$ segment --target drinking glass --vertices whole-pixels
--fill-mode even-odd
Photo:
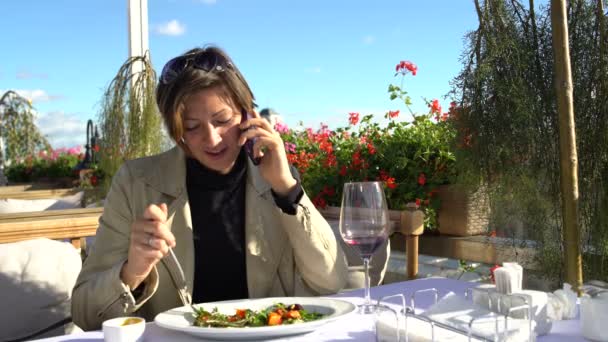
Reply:
[[[363,259],[365,276],[365,299],[364,304],[360,305],[360,313],[369,314],[374,312],[376,305],[371,303],[370,291],[369,263],[374,252],[388,239],[390,220],[382,182],[353,182],[344,184],[339,227],[341,235],[345,243],[355,248]]]

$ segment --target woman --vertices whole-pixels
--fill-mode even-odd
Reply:
[[[107,196],[94,247],[85,262],[73,292],[72,309],[74,323],[84,329],[99,329],[103,321],[113,317],[136,314],[151,320],[160,312],[179,306],[191,295],[194,303],[233,299],[282,296],[318,295],[335,293],[344,286],[348,274],[345,258],[329,225],[314,207],[302,189],[297,176],[288,163],[283,142],[267,121],[255,114],[253,94],[240,72],[225,53],[215,46],[190,51],[169,61],[163,69],[157,91],[157,103],[171,137],[179,145],[163,154],[126,162],[117,173]],[[172,248],[185,274],[186,284],[182,284],[179,267],[169,255]]]

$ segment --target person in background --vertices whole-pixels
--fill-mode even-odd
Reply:
[[[346,284],[347,268],[344,254],[327,222],[315,208],[300,184],[299,177],[287,160],[283,141],[271,125],[254,112],[254,96],[242,74],[223,50],[212,46],[191,50],[167,62],[162,71],[156,93],[157,103],[167,129],[177,146],[161,154],[125,162],[115,176],[105,202],[94,246],[84,264],[73,291],[72,312],[74,322],[84,330],[99,329],[103,321],[117,316],[136,315],[152,320],[158,313],[184,304],[184,295],[178,291],[180,280],[179,264],[185,275],[185,288],[194,303],[258,297],[324,295],[338,292]],[[177,257],[178,264],[170,257],[171,249]]]
[[[273,109],[269,108],[263,108],[259,113],[260,117],[261,117],[265,119],[270,123],[272,127],[275,127],[276,123],[282,122],[281,116],[275,111]]]

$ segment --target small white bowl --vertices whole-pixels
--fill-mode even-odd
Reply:
[[[139,342],[143,341],[143,336],[145,329],[145,319],[138,317],[120,317],[104,321],[102,325],[102,329],[104,337],[104,341],[109,342]]]

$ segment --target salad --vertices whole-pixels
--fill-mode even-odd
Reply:
[[[278,303],[265,309],[257,311],[246,309],[237,309],[234,315],[228,315],[219,313],[217,307],[210,311],[192,306],[195,318],[194,326],[205,327],[253,327],[272,326],[292,324],[307,322],[317,320],[324,317],[326,315],[307,311],[299,304],[286,305],[282,303]]]

